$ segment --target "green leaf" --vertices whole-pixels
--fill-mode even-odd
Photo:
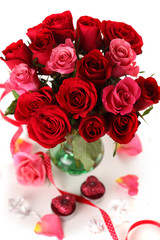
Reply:
[[[14,90],[12,90],[12,93],[16,100],[17,98],[18,100],[19,96],[18,93]]]
[[[78,160],[80,160],[84,167],[86,171],[88,171],[93,167],[96,160],[98,156],[101,152],[101,140],[98,140],[94,142],[89,143],[84,140],[81,136],[77,134],[74,138],[72,142],[73,147],[73,151],[74,157]]]
[[[76,75],[77,68],[74,69],[74,70],[70,75],[71,78],[74,78]]]
[[[115,148],[113,153],[113,157],[116,155],[117,151],[118,144],[119,143],[115,142]]]
[[[147,123],[143,116],[140,112],[138,112],[138,116],[139,116]]]
[[[41,68],[46,66],[43,64],[36,64],[33,66]]]
[[[33,66],[36,67],[41,67],[39,68],[44,67],[46,66],[43,64],[39,64],[38,62],[38,58],[34,58],[33,61]]]
[[[121,79],[118,77],[111,77],[107,80],[106,81],[106,86],[112,85],[116,86],[116,85]]]
[[[10,114],[14,114],[15,113],[15,109],[17,104],[17,99],[16,99],[13,101],[12,102],[8,108],[7,108],[5,112],[5,116]]]
[[[48,86],[47,82],[48,81],[44,79],[40,79],[41,88],[45,86]]]
[[[36,62],[37,62],[38,58],[34,58],[33,61],[33,66],[35,66]]]
[[[153,106],[151,106],[143,112],[142,116],[144,116],[150,113],[150,112],[153,108]]]
[[[80,40],[80,37],[79,37],[76,43],[76,47],[75,47],[77,52],[78,52]]]

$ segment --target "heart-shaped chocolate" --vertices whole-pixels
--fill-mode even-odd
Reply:
[[[70,215],[75,211],[76,205],[75,197],[69,194],[65,194],[63,195],[62,195],[52,199],[51,206],[52,211],[56,214],[60,216],[66,216]]]
[[[90,199],[98,199],[102,197],[103,196],[105,192],[105,188],[103,184],[94,176],[89,176],[85,182],[81,185],[81,193],[86,197]]]

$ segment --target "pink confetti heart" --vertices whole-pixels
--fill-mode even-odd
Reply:
[[[64,234],[61,223],[60,219],[57,215],[53,214],[49,214],[47,215],[46,215],[41,218],[41,222],[38,222],[35,227],[34,231],[36,234],[43,235],[47,236],[52,237],[54,236],[58,238],[58,240],[62,240],[64,238]]]

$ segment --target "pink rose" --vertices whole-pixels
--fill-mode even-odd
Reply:
[[[72,43],[71,39],[66,39],[65,42],[65,44],[61,44],[57,46],[57,47],[53,49],[51,54],[50,59],[46,64],[48,69],[49,70],[63,74],[68,74],[73,72],[75,67],[77,58],[73,43]]]
[[[40,82],[37,75],[36,71],[33,69],[28,67],[28,65],[24,63],[22,63],[20,64],[15,66],[12,71],[9,79],[6,83],[7,87],[11,89],[12,90],[14,90],[20,95],[30,90],[31,91],[37,91],[40,87]]]
[[[112,67],[112,76],[115,77],[119,77],[125,75],[137,76],[138,72],[139,72],[139,68],[134,61],[136,58],[136,54],[134,50],[131,47],[130,43],[129,43],[123,39],[114,39],[110,42],[109,51],[110,52],[106,52],[105,56],[109,61]]]
[[[46,176],[46,172],[43,158],[48,158],[50,157],[46,154],[41,152],[34,154],[30,154],[23,152],[19,152],[15,154],[14,153],[13,158],[16,169],[16,173],[18,182],[24,185],[32,185],[37,186],[42,185],[45,181]]]
[[[131,112],[133,108],[133,105],[141,95],[141,91],[140,88],[136,82],[136,81],[129,77],[125,77],[124,79],[119,81],[116,86],[111,85],[107,86],[103,89],[102,100],[104,106],[106,110],[107,111],[116,114],[121,113],[119,114],[124,115]]]

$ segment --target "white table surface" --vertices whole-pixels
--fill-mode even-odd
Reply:
[[[112,157],[113,149],[113,142],[108,136],[104,137],[105,151],[103,160],[99,166],[91,173],[79,176],[71,176],[61,172],[56,168],[53,169],[54,173],[54,178],[57,186],[63,190],[79,194],[80,185],[87,177],[92,174],[98,177],[104,184],[106,188],[105,198],[97,205],[109,212],[111,202],[116,199],[128,201],[129,207],[128,215],[124,216],[127,222],[120,225],[116,230],[120,240],[124,240],[128,229],[134,222],[145,219],[150,219],[160,222],[160,189],[159,185],[160,181],[160,146],[159,142],[160,130],[160,104],[158,104],[146,118],[147,123],[141,121],[142,123],[137,132],[142,142],[143,148],[143,152],[135,157],[122,158],[121,156]],[[69,10],[72,12],[75,24],[78,18],[83,15],[87,15],[98,18],[101,20],[110,20],[121,21],[126,23],[132,25],[143,38],[144,42],[143,53],[137,57],[137,63],[140,67],[140,71],[146,71],[143,76],[148,77],[155,73],[155,77],[160,85],[160,29],[159,27],[160,19],[158,0],[147,1],[149,2],[136,0],[131,2],[126,0],[118,1],[83,1],[53,1],[49,0],[43,1],[26,1],[25,4],[21,1],[17,0],[12,1],[6,0],[0,5],[0,52],[11,43],[20,39],[27,39],[25,35],[27,28],[34,26],[41,22],[45,17],[53,13],[57,13]],[[23,240],[49,239],[47,237],[36,235],[33,230],[38,219],[34,216],[30,216],[23,218],[8,211],[8,199],[19,196],[24,197],[26,204],[36,211],[42,216],[51,212],[50,207],[50,203],[52,198],[58,195],[58,191],[51,185],[47,183],[41,187],[26,187],[17,183],[13,164],[9,148],[10,141],[17,128],[0,119],[0,192],[0,239],[6,240],[10,239]],[[81,239],[90,240],[112,239],[107,230],[100,234],[91,234],[86,224],[92,217],[97,216],[101,217],[100,213],[97,209],[81,204],[77,204],[77,210],[74,217],[70,220],[63,222],[63,227],[65,235],[65,240]],[[119,187],[115,181],[118,178],[128,174],[136,174],[139,178],[139,191],[138,195],[134,197],[130,197],[125,189]],[[160,230],[155,227],[147,225],[142,227],[135,231],[130,235],[130,240],[148,240],[152,239],[156,240],[160,239]],[[1,61],[0,64],[0,83],[5,82],[9,75],[7,66]],[[4,111],[11,101],[11,96],[7,96],[0,105]],[[114,217],[112,214],[110,215],[115,227],[120,219]]]

